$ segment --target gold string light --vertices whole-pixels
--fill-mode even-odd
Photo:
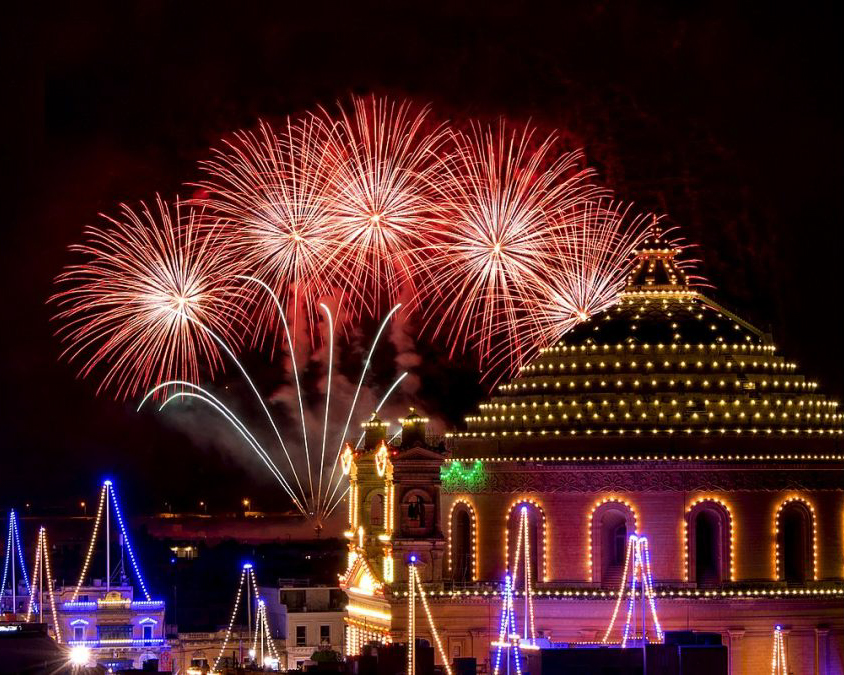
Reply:
[[[638,533],[639,529],[638,519],[636,511],[632,504],[623,498],[613,495],[608,495],[595,502],[587,517],[587,581],[591,583],[594,579],[593,570],[593,535],[595,527],[594,518],[595,514],[598,509],[606,504],[618,504],[624,506],[632,516],[634,529],[634,534]]]
[[[509,538],[510,520],[513,510],[518,506],[523,504],[535,507],[541,516],[542,536],[542,568],[543,582],[548,582],[547,559],[549,552],[549,547],[547,535],[547,521],[545,512],[541,504],[538,500],[526,496],[518,498],[512,502],[507,512],[505,523],[504,551],[505,557],[505,568],[508,564],[509,558]]]
[[[94,551],[96,539],[104,508],[109,508],[106,499],[108,487],[108,483],[104,483],[101,488],[100,496],[91,540],[83,565],[78,584],[74,590],[70,602],[75,602],[85,579]]]
[[[447,529],[448,535],[448,557],[447,568],[449,572],[453,572],[453,540],[452,533],[453,517],[456,509],[462,505],[466,508],[470,516],[470,548],[472,581],[478,581],[477,563],[477,559],[479,555],[477,529],[477,518],[475,508],[471,500],[466,497],[459,497],[455,499],[449,512]]]
[[[688,583],[690,576],[689,547],[690,547],[689,535],[688,531],[692,512],[698,504],[711,503],[721,506],[726,511],[729,539],[729,550],[730,558],[729,563],[730,577],[730,581],[736,582],[735,565],[735,527],[732,512],[728,504],[723,500],[716,496],[703,496],[698,498],[690,504],[686,511],[686,516],[683,520],[684,564],[685,579]]]
[[[781,580],[781,568],[779,538],[779,533],[780,527],[779,523],[781,514],[784,508],[790,504],[795,503],[799,503],[805,506],[809,512],[809,517],[811,522],[812,542],[812,550],[811,548],[812,559],[813,580],[817,582],[819,578],[818,571],[818,553],[817,530],[816,515],[814,507],[810,501],[804,497],[799,495],[791,495],[784,500],[777,508],[774,518],[774,556],[775,560],[774,571],[776,580]]]

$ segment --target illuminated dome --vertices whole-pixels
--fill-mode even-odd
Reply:
[[[565,447],[566,453],[591,453],[600,443],[583,444],[585,438],[601,438],[620,450],[632,445],[657,449],[653,440],[659,437],[658,450],[692,445],[725,452],[755,446],[763,440],[768,449],[773,438],[797,451],[824,438],[837,446],[844,432],[844,421],[837,405],[817,390],[817,385],[798,373],[796,365],[777,352],[770,336],[689,286],[687,277],[675,259],[677,252],[657,231],[636,253],[638,261],[618,305],[579,324],[554,346],[545,349],[512,380],[498,386],[493,398],[481,404],[477,413],[466,418],[467,431],[452,434],[458,447],[477,452],[479,444],[518,453]]]

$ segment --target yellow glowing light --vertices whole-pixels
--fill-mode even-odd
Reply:
[[[811,522],[812,542],[811,547],[813,578],[816,582],[819,578],[818,573],[818,551],[817,532],[816,515],[814,507],[809,500],[799,495],[791,495],[778,505],[774,518],[774,578],[779,581],[783,575],[780,559],[779,530],[779,525],[781,513],[785,507],[792,503],[797,502],[805,506],[809,513],[809,518]]]
[[[536,508],[541,516],[543,553],[542,558],[542,574],[544,583],[548,581],[547,564],[547,559],[549,555],[549,547],[547,533],[547,519],[544,509],[539,501],[529,497],[521,497],[512,502],[507,512],[505,530],[504,544],[505,562],[505,568],[509,568],[509,525],[511,516],[513,511],[517,506],[522,505],[532,506]]]
[[[349,603],[346,607],[346,610],[352,615],[361,616],[389,621],[391,620],[391,613],[385,612],[371,608]]]
[[[453,572],[453,544],[452,531],[453,517],[456,509],[462,505],[468,512],[470,517],[471,577],[472,581],[478,581],[477,561],[479,556],[478,544],[476,511],[472,502],[467,497],[458,497],[455,500],[449,513],[447,530],[448,534],[448,551],[447,568],[449,572]]]

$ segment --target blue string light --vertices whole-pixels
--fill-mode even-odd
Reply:
[[[148,639],[138,638],[126,638],[128,639],[84,640],[69,640],[67,645],[74,646],[99,647],[138,646],[147,646],[164,645],[165,638],[152,638]]]
[[[11,553],[12,537],[12,530],[14,515],[14,510],[11,510],[10,514],[7,538],[7,543],[6,552],[4,560],[4,566],[2,584],[0,587],[0,596],[2,596],[5,592],[6,583]]]
[[[657,616],[655,598],[650,557],[647,537],[641,537],[645,563],[645,570],[647,574],[649,593],[649,601],[657,635],[659,641],[663,641],[663,632]]]
[[[634,600],[635,602],[636,584],[637,578],[641,561],[640,549],[638,545],[638,537],[635,535],[631,535],[629,540],[631,545],[633,546],[634,560],[633,570],[631,576],[631,583],[630,587],[627,611],[627,619],[625,624],[621,646],[625,648],[627,643],[631,622]]]
[[[508,572],[505,577],[505,585],[503,605],[499,630],[499,640],[497,646],[495,661],[494,672],[496,674],[500,672],[501,659],[502,652],[505,647],[505,641],[512,646],[516,669],[517,673],[521,673],[521,655],[518,640],[510,637],[516,635],[515,614],[513,603],[513,596],[512,577]],[[510,646],[507,646],[509,659],[509,654]]]
[[[122,515],[118,503],[114,486],[110,480],[105,480],[104,484],[111,494],[113,504],[125,545],[137,579],[143,593],[147,601],[151,601],[151,597],[147,589],[135,558],[127,532],[123,522]]]
[[[633,609],[635,601],[637,581],[641,576],[641,601],[644,606],[646,596],[650,607],[657,640],[662,641],[664,637],[657,615],[649,550],[647,536],[630,535],[628,546],[632,548],[634,562],[630,580],[630,586],[627,610],[627,619],[625,625],[621,644],[622,648],[626,647],[629,636]],[[643,622],[641,639],[645,640],[645,626]]]
[[[13,537],[16,544],[17,554],[26,588],[27,595],[32,595],[30,584],[26,570],[21,545],[19,527],[15,510],[11,508],[10,512],[6,554],[3,575],[2,585],[0,587],[0,596],[5,594],[6,583],[11,567],[14,563],[11,553]]]

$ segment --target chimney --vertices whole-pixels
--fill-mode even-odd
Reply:
[[[384,422],[373,413],[370,420],[361,424],[364,431],[364,448],[368,450],[374,450],[381,442],[386,440],[387,430],[389,426],[389,422]]]
[[[426,446],[426,436],[428,419],[421,416],[416,412],[415,408],[411,407],[407,416],[399,420],[402,427],[402,447],[413,447],[419,445]]]

